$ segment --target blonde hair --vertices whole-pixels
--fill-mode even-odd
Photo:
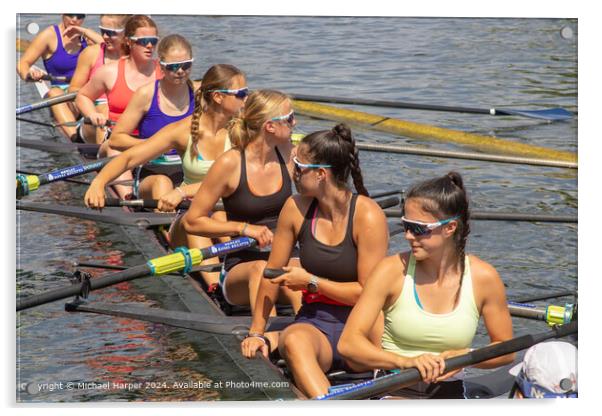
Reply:
[[[209,106],[213,105],[212,91],[223,89],[230,89],[234,77],[239,76],[245,76],[241,70],[232,65],[226,64],[216,64],[209,68],[202,78],[201,86],[196,92],[194,98],[194,109],[191,121],[191,136],[192,144],[191,159],[195,160],[198,155],[197,148],[197,144],[202,138],[202,133],[199,129],[199,124],[200,118],[203,112],[203,105]]]
[[[112,18],[117,20],[119,27],[120,28],[124,28],[126,21],[133,15],[125,14],[102,14],[101,13],[100,18],[101,19],[104,17]]]
[[[162,62],[170,49],[175,47],[179,47],[185,50],[190,56],[192,59],[192,48],[190,44],[183,36],[176,34],[171,34],[163,38],[162,38],[158,45],[157,52],[159,57]]]
[[[233,118],[229,123],[227,128],[232,146],[243,149],[258,136],[265,122],[273,118],[281,115],[283,103],[290,102],[290,97],[283,93],[278,91],[265,89],[253,91],[249,96],[239,117]]]

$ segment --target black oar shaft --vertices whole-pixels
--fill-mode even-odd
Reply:
[[[74,100],[77,95],[77,92],[73,92],[56,97],[43,100],[39,102],[23,106],[16,109],[16,115],[24,114],[29,112],[48,107],[65,102]]]
[[[571,296],[576,296],[576,290],[566,290],[562,291],[550,293],[531,296],[524,297],[513,300],[514,302],[521,303],[526,303],[549,299],[556,298]]]
[[[17,301],[16,311],[19,311],[55,301],[75,296],[82,293],[82,283],[76,283],[71,286],[46,292],[38,295],[34,295]],[[91,279],[89,289],[94,290],[104,288],[118,283],[133,280],[151,274],[151,270],[147,264],[136,266],[123,271],[112,274],[109,276],[96,279]]]
[[[493,212],[473,211],[471,214],[471,219],[476,220],[499,221],[511,221],[534,222],[574,223],[577,223],[577,216],[563,215],[535,214],[509,213],[503,212]],[[385,214],[387,217],[400,218],[402,213],[401,209],[386,209]]]
[[[577,332],[578,327],[577,320],[568,324],[554,327],[554,329],[538,334],[525,335],[503,342],[475,350],[466,354],[445,360],[445,368],[447,372],[479,363],[484,361],[516,352],[530,347],[540,342],[553,338],[560,338]],[[317,400],[355,400],[373,397],[394,390],[412,385],[421,380],[420,372],[415,368],[410,368],[396,374],[369,381],[339,392],[322,396]]]

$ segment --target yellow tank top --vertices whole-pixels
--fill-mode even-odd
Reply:
[[[412,357],[427,353],[440,353],[447,350],[461,349],[470,347],[478,326],[479,314],[474,298],[469,260],[467,255],[465,261],[465,268],[458,305],[452,312],[444,314],[435,314],[425,311],[418,305],[414,290],[414,279],[416,259],[411,254],[409,264],[401,293],[395,303],[384,312],[385,318],[384,332],[381,340],[383,349],[404,356]]]
[[[192,138],[190,135],[189,138],[186,151],[182,158],[182,168],[184,177],[183,184],[186,185],[202,182],[214,161],[212,160],[204,160],[197,150],[198,157],[194,158],[191,157],[192,147]],[[224,152],[230,149],[231,147],[229,136],[227,136],[225,141]]]

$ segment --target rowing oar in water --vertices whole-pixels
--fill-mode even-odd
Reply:
[[[45,99],[35,103],[22,106],[16,109],[16,115],[18,115],[26,113],[40,109],[45,108],[62,103],[74,100],[77,96],[77,92],[72,92],[59,96]]]
[[[472,220],[501,221],[539,222],[570,223],[577,223],[577,216],[565,215],[560,216],[544,214],[528,214],[499,212],[493,212],[473,211],[470,216]],[[401,218],[402,214],[402,209],[386,209],[384,214],[388,217],[395,218]]]
[[[567,120],[573,118],[574,114],[562,108],[554,108],[543,110],[522,110],[491,108],[487,109],[456,106],[450,106],[388,101],[365,99],[358,99],[298,94],[291,94],[294,100],[309,101],[327,103],[370,106],[403,109],[426,110],[433,111],[483,114],[497,116],[519,116],[554,121]]]
[[[136,266],[99,278],[91,280],[87,279],[82,282],[66,287],[27,297],[17,301],[16,311],[19,311],[55,301],[79,295],[86,297],[89,291],[111,286],[119,283],[133,280],[147,276],[160,276],[180,271],[187,273],[191,271],[193,267],[198,265],[204,260],[255,246],[257,241],[248,237],[242,237],[227,242],[200,249],[198,248],[188,249],[184,247],[178,248],[175,253],[149,260],[147,263]]]
[[[22,175],[20,174],[16,176],[16,197],[19,199],[38,189],[42,185],[82,175],[91,172],[101,170],[112,158],[105,158],[99,160],[83,164],[76,165],[56,170],[40,175]]]
[[[555,326],[550,330],[542,333],[520,336],[513,339],[484,347],[459,356],[453,357],[445,360],[445,368],[446,372],[473,365],[498,357],[526,349],[536,344],[549,339],[561,338],[578,332],[578,322],[574,321],[565,325]],[[374,397],[392,391],[415,384],[421,380],[421,376],[417,368],[409,368],[394,374],[371,380],[318,397],[317,400],[356,400]]]

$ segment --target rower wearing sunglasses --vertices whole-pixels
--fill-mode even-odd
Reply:
[[[416,367],[424,380],[403,393],[416,397],[445,398],[464,398],[463,372],[459,370],[445,372],[444,359],[469,352],[481,315],[492,343],[504,341],[512,338],[512,326],[503,283],[494,267],[475,256],[465,254],[466,241],[470,231],[468,198],[460,174],[451,172],[444,176],[416,184],[406,195],[402,222],[411,251],[389,256],[381,261],[372,273],[348,320],[338,345],[339,352],[352,363],[356,370],[379,369],[390,370]],[[384,314],[384,332],[380,343],[374,344],[369,337],[375,323],[379,322],[381,310]],[[480,363],[477,368],[494,368],[512,362],[514,354],[510,354]]]
[[[45,98],[49,98],[63,95],[67,89],[76,67],[79,56],[88,44],[101,43],[102,39],[99,34],[90,29],[82,27],[86,14],[62,14],[60,24],[50,26],[40,32],[32,41],[17,63],[17,72],[24,81],[39,81],[47,74],[51,76],[51,87]],[[55,120],[59,124],[74,122],[78,111],[72,103],[62,103],[51,107],[51,111]],[[60,125],[60,129],[66,136],[75,139],[76,135],[76,127]],[[46,73],[34,66],[35,62],[42,57]]]
[[[193,61],[191,44],[183,37],[175,33],[162,38],[158,46],[158,54],[163,77],[139,88],[134,94],[111,134],[108,144],[112,150],[121,152],[139,144],[142,139],[148,139],[165,126],[192,115],[194,108],[194,92],[201,82],[194,82],[189,78]],[[183,181],[180,155],[176,149],[171,149],[164,154],[153,160],[151,164],[136,170],[136,184],[133,195],[146,199],[159,199]],[[132,135],[138,129],[138,138]]]
[[[223,297],[229,305],[250,305],[254,310],[257,291],[269,254],[268,247],[272,242],[274,229],[281,209],[285,202],[292,195],[293,147],[291,136],[295,121],[290,98],[281,92],[266,90],[257,90],[250,94],[239,117],[234,118],[227,128],[233,148],[219,157],[212,166],[193,200],[190,208],[182,218],[181,224],[187,233],[211,238],[227,236],[247,236],[257,240],[260,249],[253,248],[226,255],[219,283]],[[234,86],[227,88],[211,88],[214,95],[229,105],[234,105],[246,91]],[[292,303],[295,310],[300,307],[300,296],[284,287],[281,293],[281,303]],[[221,197],[228,221],[220,221],[211,217],[212,209]]]
[[[69,87],[69,92],[76,92],[88,82],[101,66],[116,62],[123,56],[125,52],[122,45],[124,39],[123,35],[125,22],[130,15],[122,15],[102,14],[100,18],[99,30],[103,40],[100,44],[91,45],[85,48],[78,58],[77,65]],[[104,139],[105,129],[83,124],[78,127],[78,135],[84,142],[101,144]],[[102,94],[99,98],[95,100],[96,111],[102,113],[108,118],[108,107],[106,94]]]
[[[183,199],[192,198],[197,192],[215,159],[231,147],[225,126],[243,107],[248,90],[245,77],[242,71],[231,65],[219,64],[211,67],[202,78],[201,86],[194,95],[193,114],[160,129],[150,137],[137,145],[129,148],[105,166],[93,180],[84,198],[86,205],[93,208],[101,208],[105,205],[105,186],[123,173],[159,157],[174,148],[182,159],[183,180],[174,183],[166,176],[156,174],[154,180],[164,182],[161,193],[155,194],[151,175],[143,180],[140,186],[141,197],[159,199],[158,207],[159,211],[173,211]],[[170,228],[169,239],[172,247],[185,246],[192,248],[202,248],[213,244],[210,238],[186,233],[178,216]],[[201,273],[208,287],[217,284],[219,273]],[[223,212],[214,214],[216,218],[226,221]],[[217,263],[217,258],[212,258],[201,264],[210,264]],[[187,82],[184,87],[188,88]]]
[[[256,303],[262,306],[254,309],[252,324],[248,336],[241,344],[243,356],[253,358],[259,349],[267,356],[270,345],[278,350],[285,359],[297,385],[307,396],[312,397],[327,393],[330,385],[324,372],[350,369],[337,352],[336,346],[346,320],[361,292],[371,271],[386,254],[388,243],[388,230],[385,215],[378,205],[370,198],[364,186],[355,142],[346,124],[339,124],[329,131],[319,131],[304,137],[293,160],[295,166],[294,179],[299,195],[289,198],[281,212],[271,254],[266,268],[284,268],[285,274],[272,280],[262,279]],[[269,311],[275,303],[279,287],[285,287],[302,294],[303,304],[292,324],[279,334],[264,334]],[[300,267],[285,267],[296,241],[299,245]],[[350,175],[359,194],[353,194],[348,185]],[[373,338],[377,340],[381,333],[376,325]]]
[[[76,99],[76,103],[83,115],[90,118],[92,125],[106,129],[107,119],[116,124],[137,89],[162,77],[162,73],[158,64],[154,57],[154,50],[159,40],[157,26],[151,18],[145,15],[133,15],[127,21],[124,28],[124,41],[123,46],[125,55],[116,62],[102,66],[79,91]],[[96,109],[94,102],[104,94],[106,94],[108,106],[108,117]],[[99,152],[100,156],[113,156],[119,153],[109,148],[108,144],[103,144]],[[116,189],[120,196],[124,197],[132,192],[132,187],[117,184]],[[128,172],[117,179],[121,181],[133,179],[132,173]],[[138,134],[137,129],[133,134]]]

